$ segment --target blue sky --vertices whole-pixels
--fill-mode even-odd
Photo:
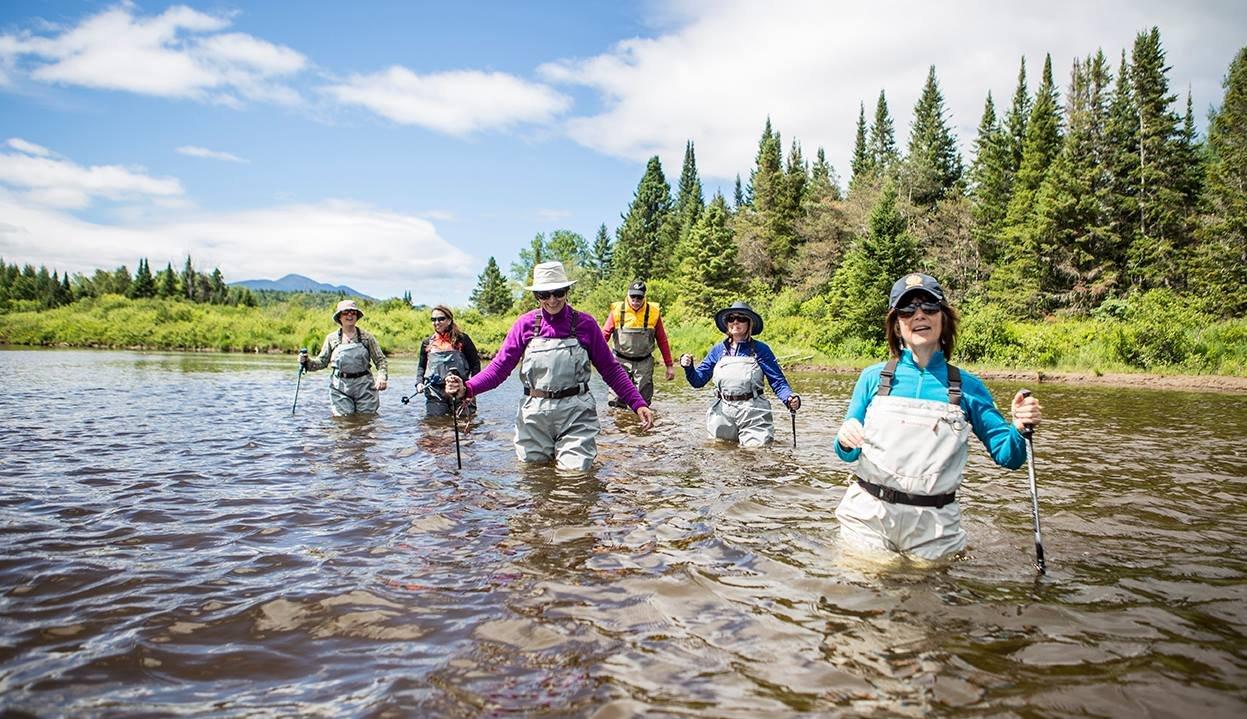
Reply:
[[[651,155],[660,155],[670,183],[677,180],[685,141],[694,141],[707,198],[717,190],[730,194],[737,172],[746,178],[767,116],[788,143],[797,138],[809,160],[820,145],[842,178],[846,178],[859,102],[871,109],[880,90],[886,90],[902,146],[928,66],[934,64],[966,160],[987,91],[1007,105],[1024,54],[1033,91],[1045,53],[1052,53],[1057,82],[1064,86],[1073,59],[1101,49],[1115,62],[1140,30],[1159,25],[1175,93],[1192,93],[1199,120],[1221,99],[1221,77],[1247,37],[1247,4],[1232,2],[895,2],[884,5],[822,1],[616,2],[111,2],[8,0],[0,5],[0,257],[75,273],[148,259],[155,269],[190,255],[199,267],[219,266],[229,280],[268,278],[294,272],[385,298],[410,291],[417,302],[464,304],[489,255],[506,269],[535,233],[567,228],[591,239],[602,222],[613,232]]]

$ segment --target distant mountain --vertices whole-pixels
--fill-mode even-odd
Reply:
[[[288,292],[309,292],[344,293],[348,295],[370,300],[376,299],[345,285],[332,285],[315,281],[308,277],[296,274],[289,274],[277,280],[256,279],[227,283],[233,286],[241,286],[253,290],[264,290]]]

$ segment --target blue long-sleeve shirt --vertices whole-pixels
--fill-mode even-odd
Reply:
[[[1012,469],[1020,468],[1026,460],[1025,439],[1012,423],[1007,420],[996,407],[988,390],[981,380],[963,369],[961,370],[962,394],[961,406],[965,411],[974,432],[997,464]],[[918,367],[910,350],[904,350],[897,365],[892,383],[891,396],[948,402],[948,365],[942,352],[936,350],[924,369]],[[881,373],[886,363],[879,363],[863,370],[855,386],[846,415],[846,420],[852,418],[864,422],[867,409],[880,384]],[[860,455],[862,449],[844,450],[837,441],[835,447],[836,454],[845,462],[854,462]]]
[[[757,360],[772,389],[781,402],[786,402],[793,394],[771,348],[763,342],[751,339],[738,347],[735,354],[743,356],[754,355]],[[712,378],[714,367],[727,351],[727,340],[714,344],[700,364],[695,367],[685,367],[684,371],[689,384],[695,388],[700,388],[706,385]]]

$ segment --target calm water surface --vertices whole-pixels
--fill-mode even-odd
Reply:
[[[657,429],[643,435],[632,416],[607,410],[603,385],[595,379],[603,420],[600,463],[587,477],[519,465],[510,446],[517,381],[481,398],[481,416],[462,436],[463,470],[456,470],[453,427],[398,401],[414,380],[414,361],[397,360],[379,418],[330,419],[325,373],[305,376],[295,416],[293,358],[72,351],[2,351],[0,361],[6,450],[0,497],[0,715],[13,716],[613,717],[966,716],[1242,717],[1247,708],[1247,396],[1057,385],[1034,386],[1050,420],[1035,437],[1048,576],[1035,578],[1027,474],[997,469],[976,443],[962,494],[972,544],[961,559],[943,568],[869,564],[840,552],[833,510],[846,488],[846,470],[830,450],[854,377],[833,375],[793,376],[807,404],[798,417],[798,448],[785,415],[772,448],[750,452],[708,442],[701,422],[709,393],[659,381]],[[1018,385],[991,383],[999,402]]]

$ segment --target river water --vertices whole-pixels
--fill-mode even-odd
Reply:
[[[462,470],[456,470],[454,427],[398,400],[414,380],[414,361],[397,359],[379,417],[365,420],[329,418],[326,374],[306,375],[292,416],[296,376],[293,358],[86,351],[2,351],[0,360],[7,445],[0,491],[0,714],[7,716],[617,717],[950,716],[1242,717],[1247,704],[1247,396],[1059,385],[1033,386],[1048,419],[1034,439],[1048,575],[1036,576],[1027,473],[997,468],[976,443],[961,494],[971,546],[961,559],[943,567],[869,564],[839,551],[834,509],[846,487],[846,469],[830,450],[854,377],[807,373],[790,378],[804,398],[795,450],[786,413],[770,449],[747,451],[706,441],[702,419],[709,392],[659,381],[658,427],[645,435],[632,416],[607,409],[600,379],[595,386],[603,418],[600,462],[587,477],[518,464],[509,443],[520,389],[514,379],[480,399],[481,416],[461,434]],[[1000,402],[1018,386],[989,383]]]

